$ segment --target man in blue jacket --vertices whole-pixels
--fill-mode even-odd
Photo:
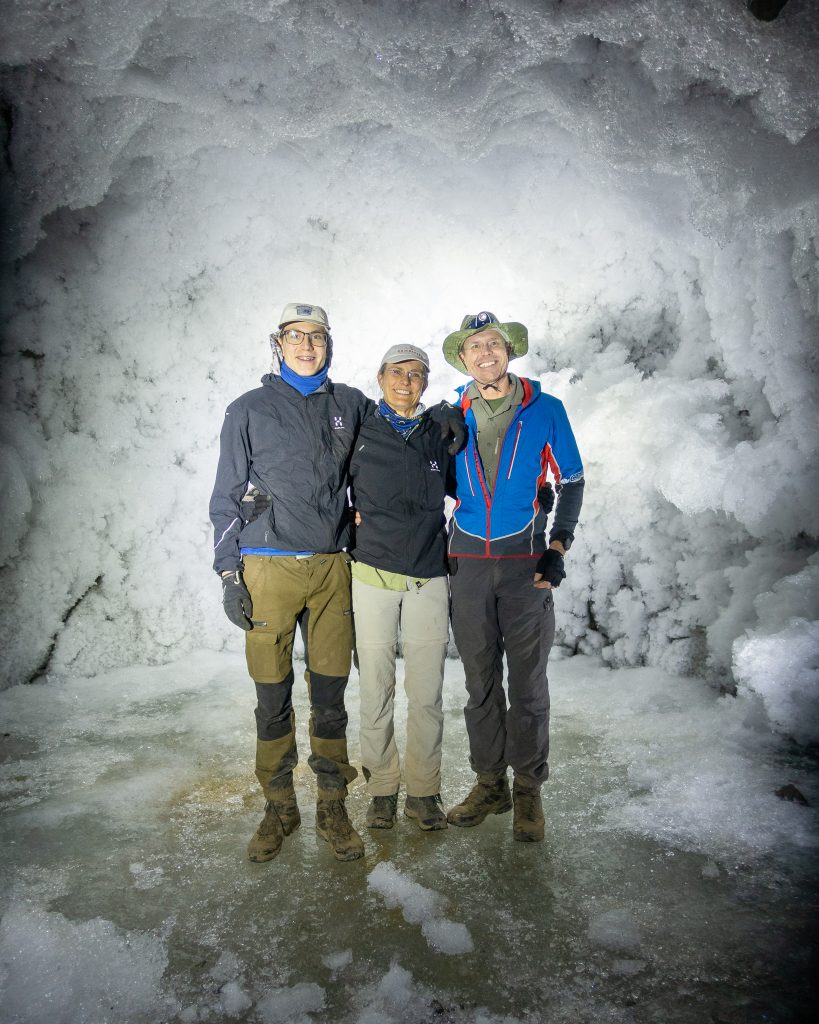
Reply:
[[[539,383],[508,372],[509,361],[528,351],[527,327],[517,322],[502,323],[490,312],[465,316],[460,329],[447,336],[442,347],[449,364],[471,376],[471,382],[458,389],[468,431],[468,442],[456,459],[457,501],[449,528],[448,554],[450,562],[453,633],[465,670],[468,699],[464,711],[476,783],[463,802],[448,811],[450,824],[467,827],[514,808],[513,835],[517,841],[534,842],[544,838],[544,819],[539,789],[548,776],[549,726],[548,656],[554,639],[553,591],[565,576],[564,557],[572,542],[582,502],[583,468],[564,405],[541,390]],[[554,480],[558,503],[547,543],[545,532],[551,503],[550,476]],[[503,654],[508,662],[508,706],[503,684]],[[510,765],[515,775],[511,794],[507,771]]]

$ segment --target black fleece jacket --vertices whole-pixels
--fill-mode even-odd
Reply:
[[[363,421],[350,465],[351,487],[354,505],[363,520],[355,530],[351,552],[357,560],[383,570],[426,578],[447,575],[444,501],[446,494],[454,492],[454,480],[449,479],[450,458],[446,442],[441,440],[440,425],[432,420],[428,411],[421,416],[419,425],[406,440],[375,410]]]

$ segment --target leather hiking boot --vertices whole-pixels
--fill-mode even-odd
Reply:
[[[519,783],[516,779],[513,785],[513,802],[514,806],[513,825],[513,839],[522,842],[540,842],[544,840],[544,826],[545,822],[540,794],[540,787],[536,784]]]
[[[295,792],[291,791],[284,791],[280,794],[276,793],[273,803],[280,819],[284,835],[288,836],[300,827],[301,821],[299,809],[297,804]]]
[[[319,791],[316,813],[316,831],[331,847],[335,857],[343,862],[364,857],[364,845],[361,837],[353,827],[349,820],[343,798],[332,792]]]
[[[265,815],[247,846],[247,854],[250,861],[257,862],[265,862],[274,859],[281,850],[285,832],[275,805],[272,801],[267,801],[265,805]]]
[[[368,828],[375,829],[392,829],[396,820],[398,794],[372,797],[366,812],[366,823]]]
[[[431,796],[419,797],[406,796],[404,815],[416,820],[419,828],[423,831],[441,830],[448,828],[447,817],[443,810],[440,794],[436,794]]]
[[[476,783],[464,801],[447,812],[447,819],[450,824],[462,827],[471,827],[480,823],[490,814],[499,814],[507,812],[512,808],[512,800],[506,774],[500,775],[478,775]]]

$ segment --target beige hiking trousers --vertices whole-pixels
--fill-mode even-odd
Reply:
[[[439,577],[406,591],[395,591],[372,586],[353,578],[353,601],[356,647],[360,679],[360,739],[362,762],[370,796],[397,794],[401,779],[401,765],[394,732],[394,698],[396,682],[396,653],[400,630],[405,666],[404,685],[408,700],[407,735],[404,774],[407,795],[421,797],[439,793],[443,727],[442,694],[444,665],[448,640],[449,600],[447,577]]]

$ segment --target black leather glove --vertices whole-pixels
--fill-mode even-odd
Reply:
[[[246,631],[250,631],[253,627],[251,620],[252,614],[252,601],[251,596],[244,582],[241,571],[237,570],[226,573],[221,576],[223,592],[223,606],[228,619],[235,625]]]
[[[272,504],[272,500],[271,496],[259,491],[255,491],[245,495],[240,503],[240,514],[245,525],[250,524],[262,515],[268,512]]]
[[[537,490],[537,498],[541,508],[545,515],[549,515],[554,505],[555,496],[551,483],[547,481]]]
[[[449,455],[454,456],[465,446],[467,438],[467,433],[463,415],[460,409],[442,401],[438,406],[430,408],[430,417],[440,425],[442,442],[451,439],[447,449]]]
[[[553,588],[557,588],[566,575],[564,567],[564,558],[557,550],[549,548],[539,558],[535,569],[535,573],[540,575],[542,579],[549,582]]]

